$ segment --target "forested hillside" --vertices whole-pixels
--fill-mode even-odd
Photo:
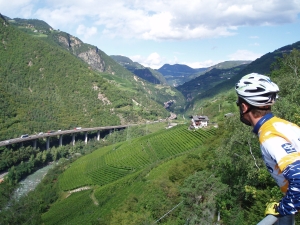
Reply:
[[[168,86],[156,85],[151,84],[137,77],[116,63],[103,53],[103,58],[109,59],[108,61],[103,61],[108,69],[104,72],[97,71],[69,52],[56,45],[46,43],[44,39],[21,32],[5,20],[1,19],[0,32],[1,43],[0,54],[1,104],[0,102],[1,120],[0,134],[2,139],[17,137],[24,133],[35,133],[52,129],[68,129],[77,126],[87,127],[111,125],[130,123],[146,120],[154,120],[169,117],[169,112],[164,109],[164,102],[173,99],[178,101],[171,110],[181,110],[185,99]],[[108,64],[110,59],[113,64]]]
[[[90,69],[92,69],[101,73],[104,72],[115,76],[106,77],[110,82],[125,89],[138,89],[138,91],[143,92],[143,96],[147,95],[146,99],[150,98],[162,105],[169,100],[174,100],[177,102],[168,110],[177,113],[182,113],[182,109],[185,101],[181,93],[174,88],[167,85],[163,76],[156,71],[150,68],[142,68],[143,66],[136,63],[131,63],[137,68],[133,69],[130,65],[127,69],[123,64],[122,66],[97,47],[83,42],[78,38],[72,35],[62,31],[53,29],[44,21],[33,19],[19,19],[21,18],[11,19],[8,18],[9,23],[22,31],[32,36],[40,39],[54,46],[57,46],[71,53],[81,60],[87,63]]]

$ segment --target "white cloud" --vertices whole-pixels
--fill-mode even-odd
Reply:
[[[132,61],[137,62],[146,67],[149,67],[153,69],[158,69],[164,65],[164,64],[168,64],[173,65],[179,63],[177,58],[175,56],[173,60],[167,60],[159,55],[158,53],[154,52],[155,53],[151,53],[148,57],[143,57],[140,55],[131,56],[129,57]],[[220,62],[216,62],[212,60],[205,60],[207,61],[197,62],[184,62],[180,63],[188,66],[192,68],[206,68],[217,64]]]
[[[217,64],[221,62],[216,62],[212,60],[208,60],[201,62],[196,62],[189,63],[187,62],[182,64],[184,64],[192,68],[207,68],[209,67]]]
[[[238,32],[238,28],[244,26],[257,26],[274,25],[295,22],[300,11],[300,1],[292,0],[278,1],[280,0],[270,0],[266,1],[256,0],[229,0],[225,1],[219,0],[196,0],[187,2],[183,0],[154,0],[150,1],[146,0],[116,0],[108,2],[105,0],[55,0],[42,2],[37,0],[24,0],[14,1],[8,5],[5,0],[0,0],[0,8],[5,10],[2,12],[5,16],[5,11],[23,9],[28,8],[28,16],[45,20],[52,26],[56,28],[64,29],[69,26],[76,27],[78,23],[84,24],[89,19],[89,26],[94,26],[98,25],[104,27],[103,34],[115,37],[158,40],[175,39],[199,39],[234,35]],[[40,4],[35,7],[35,11],[32,11],[32,3],[36,3]]]
[[[154,52],[155,53],[152,53],[147,57],[146,58],[139,55],[131,56],[130,57],[131,60],[135,62],[137,62],[146,67],[149,67],[153,69],[157,69],[161,67],[161,66],[165,64],[165,59],[162,58],[158,53]]]
[[[77,29],[76,32],[79,35],[84,37],[84,40],[86,40],[90,37],[96,34],[97,32],[97,28],[95,27],[85,27],[84,25],[80,24]]]
[[[84,20],[84,16],[87,12],[83,11],[76,7],[70,6],[72,7],[64,8],[51,9],[49,8],[41,8],[36,11],[33,16],[35,16],[38,18],[43,20],[53,27],[54,29],[58,29],[65,30],[64,28],[68,26],[69,27],[74,27],[78,25],[76,24],[83,22]]]
[[[134,62],[137,62],[146,67],[147,67],[149,66],[144,63],[146,59],[146,58],[140,55],[136,55],[132,56],[125,56],[128,57]]]
[[[264,54],[256,53],[246,50],[237,50],[237,51],[229,55],[228,54],[229,60],[254,60],[262,56]]]
[[[33,3],[37,1],[29,0],[19,0],[9,1],[9,2],[6,0],[0,0],[0,7],[1,11],[0,13],[11,18],[19,17],[20,18],[26,18],[31,16],[34,7]]]

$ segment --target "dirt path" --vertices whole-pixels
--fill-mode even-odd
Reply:
[[[78,188],[68,192],[71,194],[72,193],[79,192],[79,191],[91,189],[91,187],[87,186],[79,188]]]
[[[90,196],[93,201],[93,202],[97,207],[99,205],[98,201],[95,196],[94,194],[94,190],[91,195],[92,196]]]
[[[88,190],[92,188],[88,186],[86,186],[84,187],[78,188],[71,191],[68,191],[68,193],[66,197],[66,198],[69,197],[72,193],[79,192],[84,190]]]
[[[86,186],[84,187],[78,188],[68,192],[67,196],[65,197],[68,198],[72,193],[79,192],[84,190],[88,190],[92,188],[88,186]],[[93,191],[90,196],[90,197],[95,205],[97,206],[99,205],[98,201],[94,195],[94,191]]]

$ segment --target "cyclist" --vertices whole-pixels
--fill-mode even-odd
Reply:
[[[278,203],[271,203],[267,206],[265,214],[272,214],[279,218],[278,224],[288,224],[283,220],[288,220],[294,223],[294,214],[300,210],[300,128],[295,124],[274,116],[271,111],[271,107],[275,102],[278,96],[279,89],[277,85],[271,81],[269,77],[255,73],[251,73],[241,78],[235,87],[236,92],[238,96],[237,105],[240,111],[240,120],[245,124],[253,127],[253,132],[258,135],[261,149],[262,157],[268,170],[277,183],[281,190],[285,195]]]

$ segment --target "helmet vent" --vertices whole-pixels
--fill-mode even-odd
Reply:
[[[244,91],[250,93],[254,93],[258,92],[259,93],[265,91],[265,89],[264,88],[256,87],[256,89],[254,90],[246,90]]]

